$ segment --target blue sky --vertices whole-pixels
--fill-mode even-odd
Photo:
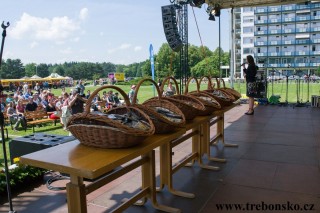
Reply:
[[[53,1],[33,0],[11,0],[9,1],[1,1],[0,21],[10,22],[10,26],[7,30],[7,35],[4,48],[3,59],[21,59],[23,63],[60,63],[74,61],[99,62],[111,62],[117,64],[128,64],[145,60],[149,57],[149,45],[153,44],[154,52],[157,53],[161,45],[166,42],[162,24],[161,6],[170,4],[169,0],[124,0],[120,1],[102,0],[57,0]],[[218,19],[214,22],[207,19],[206,4],[199,8],[194,8],[203,44],[213,50],[217,48],[219,44],[218,32],[219,28]],[[230,17],[229,10],[222,10],[221,15],[221,46],[225,51],[229,51]],[[189,43],[199,46],[201,44],[192,10],[189,5]]]

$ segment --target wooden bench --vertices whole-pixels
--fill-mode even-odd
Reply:
[[[27,122],[25,130],[26,131],[28,125],[31,125],[33,129],[33,133],[35,132],[34,130],[34,126],[37,125],[45,123],[53,122],[55,126],[56,124],[56,120],[54,119],[50,119],[48,116],[47,112],[43,110],[38,110],[34,111],[26,111],[24,115],[26,119]]]

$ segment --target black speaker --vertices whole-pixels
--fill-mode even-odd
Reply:
[[[27,154],[41,150],[54,146],[65,143],[76,139],[72,136],[66,136],[49,134],[37,133],[36,133],[31,135],[20,137],[15,138],[9,143],[10,157],[12,164],[14,158]]]
[[[183,44],[180,37],[177,25],[176,18],[176,9],[174,5],[169,5],[165,6],[162,6],[162,16],[164,32],[168,43],[171,49],[176,52],[180,51],[181,47],[182,49]]]

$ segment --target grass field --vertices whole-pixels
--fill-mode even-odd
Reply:
[[[299,101],[302,102],[311,101],[311,95],[320,95],[320,83],[309,83],[309,97],[308,94],[308,84],[301,81],[300,86]],[[51,134],[67,135],[70,133],[63,130],[61,125],[59,123],[55,126],[49,123],[39,128],[35,128],[35,132],[45,132]],[[151,85],[149,86],[141,86],[137,92],[139,103],[142,103],[146,100],[155,96],[156,92]],[[286,97],[286,86],[285,82],[277,82],[273,84],[273,94],[281,96],[280,102],[284,102]],[[288,103],[297,103],[297,84],[294,82],[290,82],[288,85]],[[9,142],[12,138],[22,136],[33,134],[32,132],[32,128],[28,128],[26,132],[22,130],[15,132],[11,130],[10,126],[7,126],[9,133],[9,140],[5,140]],[[234,84],[234,88],[242,94],[245,94],[246,88],[245,83],[236,83]],[[119,85],[119,89],[120,88],[127,94],[130,89],[130,85]],[[98,88],[102,88],[99,86],[94,86],[90,85],[86,87],[86,91],[89,90],[92,92]],[[272,84],[269,82],[267,92],[268,90],[268,97],[272,96]],[[188,91],[192,91],[196,90],[196,84],[191,83]],[[53,89],[52,92],[57,96],[61,94],[61,89]],[[3,161],[3,152],[1,148],[0,155],[0,165]],[[200,90],[206,88],[206,84],[200,85]],[[106,89],[98,92],[102,95],[102,91],[107,91],[110,89]],[[67,88],[66,91],[69,92],[71,88]],[[229,83],[225,85],[229,88]]]

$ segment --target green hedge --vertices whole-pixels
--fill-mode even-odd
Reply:
[[[15,159],[16,167],[12,169],[9,169],[10,183],[10,185],[12,189],[18,188],[26,185],[26,184],[43,177],[43,176],[46,171],[46,170],[39,168],[28,166],[20,165],[19,163],[19,159]],[[4,169],[0,172],[0,194],[5,193],[7,190],[6,178]]]

